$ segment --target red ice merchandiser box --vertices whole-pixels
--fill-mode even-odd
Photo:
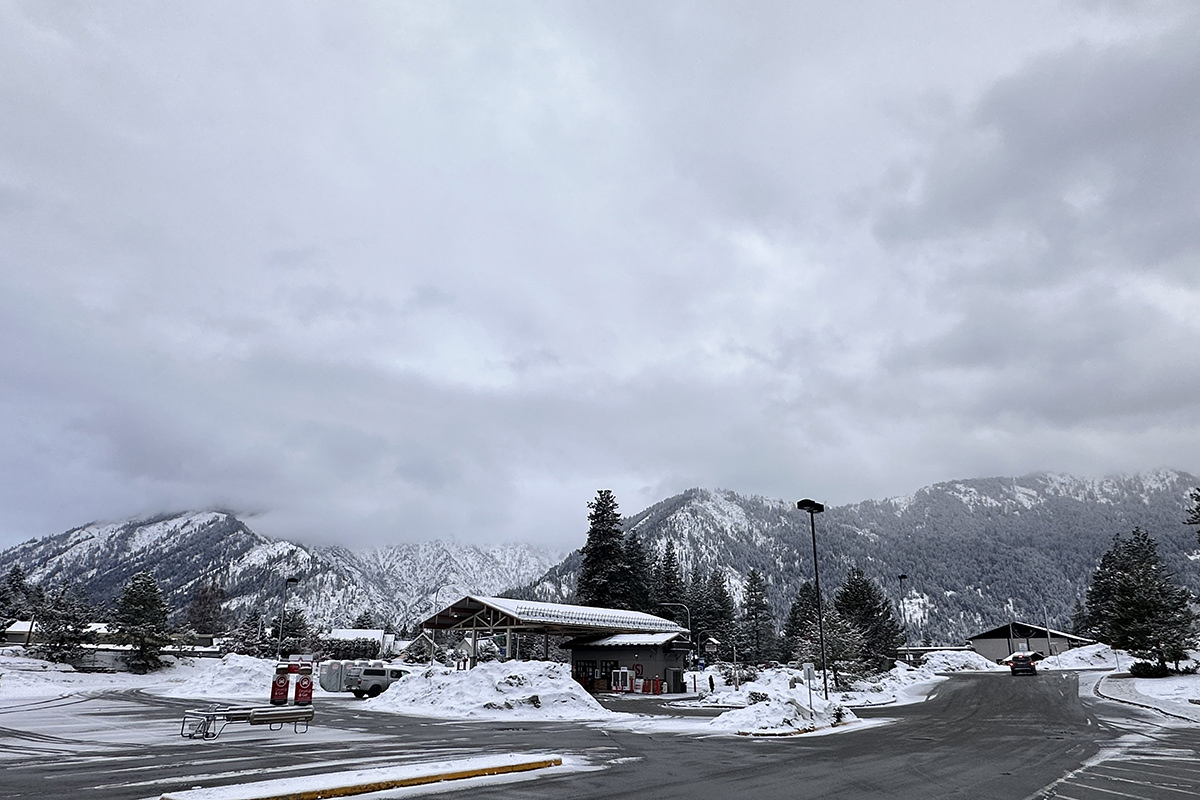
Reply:
[[[276,666],[271,688],[270,701],[271,705],[287,705],[288,699],[290,681],[289,666],[286,662],[280,662]]]
[[[294,700],[295,706],[304,706],[311,705],[313,692],[313,666],[311,662],[302,662],[299,667],[295,691]]]

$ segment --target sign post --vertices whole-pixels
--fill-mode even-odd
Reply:
[[[810,662],[803,663],[804,679],[808,688],[810,712],[815,716],[815,711],[813,707],[812,688],[812,683],[815,679],[814,663]]]

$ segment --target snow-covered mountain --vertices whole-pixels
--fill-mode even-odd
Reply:
[[[1187,494],[1200,480],[1186,472],[1158,472],[1093,480],[1050,474],[952,481],[923,488],[911,495],[830,508],[816,518],[822,588],[831,595],[853,565],[877,580],[897,604],[901,602],[899,575],[906,574],[902,606],[912,635],[954,644],[973,632],[1017,618],[1065,628],[1098,560],[1114,536],[1142,526],[1158,540],[1160,553],[1181,584],[1200,591],[1200,558],[1194,530],[1182,524],[1190,504]],[[436,540],[356,552],[342,547],[312,547],[261,537],[230,512],[208,511],[110,524],[93,524],[0,551],[0,575],[20,563],[35,583],[79,580],[97,602],[109,603],[132,574],[145,569],[155,574],[175,609],[184,610],[198,582],[216,577],[225,585],[234,614],[253,608],[277,614],[285,575],[301,578],[292,596],[302,599],[314,624],[344,626],[365,609],[404,627],[459,594],[515,592],[538,600],[563,601],[573,597],[580,558],[524,545],[470,546]],[[783,618],[800,584],[812,578],[812,548],[808,515],[796,510],[794,501],[741,495],[732,491],[693,489],[660,502],[624,520],[625,530],[636,529],[653,554],[673,540],[684,574],[721,570],[735,599],[740,599],[744,576],[754,567],[764,575],[775,616]]]
[[[1050,474],[952,481],[923,488],[912,495],[831,508],[816,517],[822,589],[832,593],[855,565],[877,580],[898,604],[901,600],[899,575],[905,575],[903,613],[914,636],[928,635],[938,642],[956,643],[979,630],[1017,618],[1065,628],[1098,560],[1115,535],[1141,526],[1157,539],[1161,556],[1182,584],[1200,591],[1196,531],[1184,525],[1189,491],[1200,483],[1193,474],[1165,471],[1095,480]],[[651,553],[658,553],[672,540],[685,574],[721,570],[735,599],[739,599],[745,575],[755,567],[765,576],[775,616],[783,618],[800,584],[813,578],[809,515],[796,510],[795,503],[719,490],[693,489],[659,503],[625,520],[625,530],[637,530]],[[538,599],[561,601],[572,593],[580,560],[577,552],[522,592]]]
[[[31,581],[42,585],[78,580],[98,603],[110,603],[133,573],[145,570],[155,575],[173,608],[182,612],[199,583],[217,578],[227,590],[227,608],[236,615],[254,607],[270,615],[277,613],[282,599],[283,576],[296,576],[301,580],[290,593],[304,604],[310,621],[323,627],[346,626],[364,609],[401,627],[432,611],[435,599],[445,603],[464,593],[494,594],[537,578],[561,559],[562,553],[522,544],[475,546],[435,540],[354,552],[344,547],[312,547],[262,537],[229,512],[178,513],[118,523],[90,524],[61,534],[27,542],[0,553],[0,574],[5,574],[13,564],[21,564]]]

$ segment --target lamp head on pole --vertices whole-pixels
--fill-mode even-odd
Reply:
[[[300,578],[293,576],[288,576],[285,581],[285,587],[288,588],[292,587],[298,584]]]
[[[797,509],[811,514],[822,513],[825,509],[824,505],[816,501],[809,499],[804,499],[797,502]]]

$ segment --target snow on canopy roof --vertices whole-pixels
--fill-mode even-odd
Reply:
[[[682,635],[682,632],[673,632],[671,633],[634,633],[616,634],[585,642],[580,642],[579,645],[612,647],[617,646],[662,646]]]
[[[625,629],[643,631],[667,631],[674,632],[684,630],[676,622],[642,612],[594,607],[561,604],[493,597],[476,597],[481,601],[526,622],[572,625],[601,628]]]
[[[557,631],[605,631],[639,633],[674,633],[686,630],[673,621],[642,612],[615,609],[482,596],[466,596],[424,622],[422,626],[437,629],[478,627],[466,623],[487,617],[486,627],[505,628],[553,629]],[[505,619],[495,618],[497,612]]]

